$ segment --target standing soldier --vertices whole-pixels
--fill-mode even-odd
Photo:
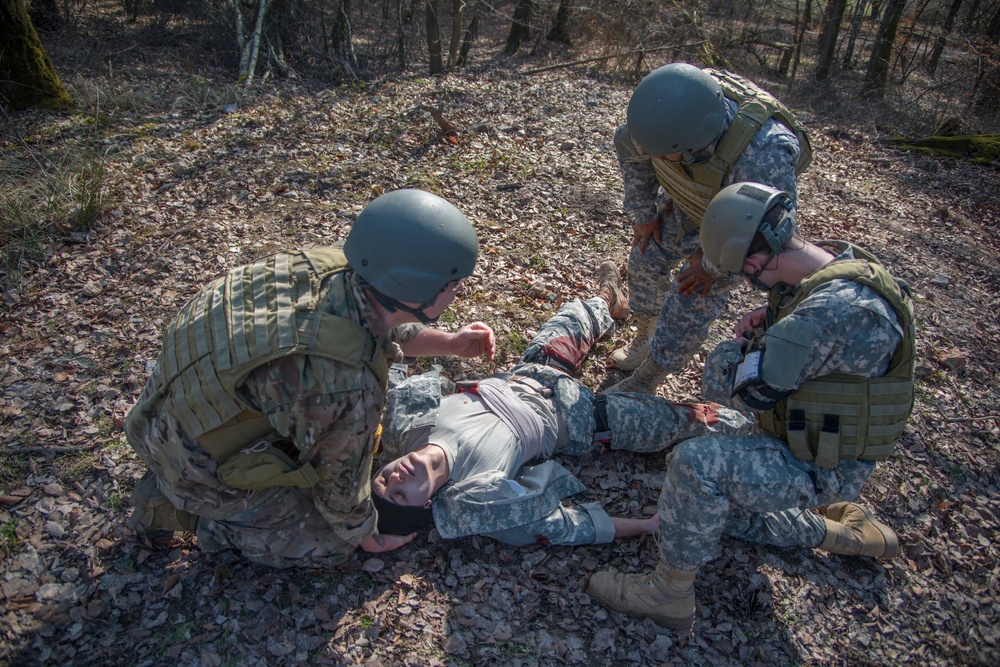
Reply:
[[[788,194],[760,184],[728,185],[711,201],[701,229],[705,260],[725,272],[738,274],[770,292],[769,306],[746,313],[735,327],[736,339],[719,344],[706,361],[703,392],[707,398],[757,413],[759,435],[698,437],[680,444],[666,456],[666,474],[658,508],[661,525],[659,564],[653,572],[635,576],[606,571],[591,576],[587,591],[607,607],[678,628],[690,627],[695,611],[694,579],[699,568],[713,558],[722,534],[763,545],[817,547],[833,553],[891,558],[899,551],[896,533],[854,502],[878,460],[888,457],[902,432],[913,406],[914,321],[909,292],[866,251],[844,242],[809,243],[794,233],[794,208]],[[809,510],[827,504],[825,517]]]
[[[629,259],[629,305],[638,322],[638,333],[630,344],[613,352],[610,365],[635,373],[608,390],[654,393],[667,374],[677,372],[698,351],[711,323],[719,316],[736,281],[724,278],[716,280],[702,269],[698,232],[706,206],[721,187],[736,182],[760,182],[789,193],[794,205],[797,195],[796,176],[807,168],[812,152],[805,132],[782,103],[743,77],[721,70],[704,70],[681,62],[659,67],[644,78],[634,91],[627,107],[627,123],[616,130],[614,142],[624,183],[624,208],[633,225],[633,244]],[[671,285],[671,273],[685,257],[688,262],[677,276],[678,286]]]
[[[473,273],[478,253],[477,235],[468,219],[455,207],[435,195],[415,190],[400,190],[379,196],[360,213],[344,244],[273,255],[232,271],[201,289],[168,326],[157,362],[144,391],[126,418],[127,440],[150,469],[133,491],[130,527],[142,531],[162,529],[195,531],[202,549],[236,548],[252,561],[277,567],[330,565],[343,561],[359,546],[370,552],[394,550],[413,536],[379,536],[370,497],[370,465],[384,403],[389,365],[403,353],[410,355],[494,356],[495,342],[491,328],[475,322],[453,334],[421,325],[435,321],[462,290],[462,280]]]

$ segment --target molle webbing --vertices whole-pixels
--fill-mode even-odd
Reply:
[[[846,279],[871,287],[892,306],[903,332],[903,338],[894,351],[886,375],[874,378],[846,375],[830,375],[806,381],[794,392],[778,403],[774,410],[759,415],[759,421],[764,431],[787,442],[793,454],[801,460],[814,461],[819,467],[830,468],[845,460],[879,460],[888,457],[906,425],[913,406],[913,369],[915,357],[915,332],[912,305],[904,287],[867,252],[852,245],[856,259],[832,262],[802,281],[793,292],[782,295],[776,290],[772,292],[771,311],[776,322],[786,316],[818,286],[835,279]]]
[[[323,247],[304,252],[280,253],[239,268],[206,286],[184,307],[165,332],[164,344],[151,380],[166,398],[165,407],[180,423],[185,432],[198,439],[219,461],[271,432],[265,421],[238,398],[237,390],[252,370],[264,364],[292,354],[317,355],[355,366],[368,365],[385,387],[388,365],[380,347],[358,323],[326,312],[319,298],[353,304],[353,298],[342,274],[349,266],[340,247]],[[324,279],[339,274],[327,282],[324,295],[319,291]]]
[[[674,163],[656,158],[650,158],[658,180],[674,202],[687,216],[685,227],[677,236],[681,237],[699,228],[708,204],[721,188],[723,180],[737,162],[754,135],[772,117],[795,133],[799,141],[800,152],[795,166],[796,174],[802,173],[810,165],[812,152],[807,134],[788,109],[768,92],[759,88],[747,79],[723,70],[706,70],[719,84],[725,97],[738,103],[737,115],[718,143],[710,158],[702,162],[691,164]]]

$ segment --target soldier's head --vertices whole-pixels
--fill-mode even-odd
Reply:
[[[644,153],[655,156],[677,156],[707,147],[721,134],[725,120],[726,104],[720,85],[712,76],[699,68],[685,63],[673,63],[658,68],[647,75],[634,90],[627,107],[627,126],[633,141]]]
[[[723,188],[708,205],[700,229],[700,239],[705,261],[712,268],[725,272],[747,275],[757,287],[756,280],[764,269],[795,235],[795,222],[796,210],[788,193],[766,185],[754,183],[736,183]]]
[[[380,303],[392,312],[399,310],[410,313],[425,322],[432,321],[443,312],[461,290],[462,280],[473,273],[478,255],[477,235],[470,221],[454,206],[440,197],[420,190],[404,189],[386,193],[373,200],[357,217],[344,243],[344,251],[351,266],[362,278]]]
[[[371,496],[378,513],[379,533],[403,535],[408,534],[428,523],[432,518],[430,509],[432,498],[447,481],[447,463],[442,450],[434,445],[425,446],[387,463],[372,477]]]

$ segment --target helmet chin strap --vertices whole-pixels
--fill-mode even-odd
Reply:
[[[760,280],[760,276],[765,269],[776,257],[776,253],[771,250],[766,261],[762,264],[749,257],[745,258],[745,262],[751,265],[754,269],[753,274],[744,274],[745,279],[755,288],[766,292],[772,289]]]
[[[383,294],[374,288],[370,288],[370,292],[378,302],[390,312],[402,311],[413,315],[423,324],[434,324],[438,319],[438,317],[431,318],[426,315],[425,310],[433,304],[437,297],[429,300],[415,307],[409,305]]]

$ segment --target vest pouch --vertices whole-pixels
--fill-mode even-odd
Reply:
[[[318,481],[318,476],[311,464],[307,463],[297,467],[295,462],[283,451],[267,441],[262,441],[237,453],[218,466],[217,473],[218,479],[228,486],[239,489],[260,490],[274,487],[291,486],[304,489],[314,486]]]
[[[786,425],[786,430],[785,439],[793,455],[799,460],[811,462],[814,458],[808,442],[804,411],[800,409],[794,409],[790,411],[790,418]],[[772,416],[769,412],[767,416]]]
[[[840,437],[839,420],[837,415],[824,415],[824,423],[818,435],[815,463],[819,468],[831,469],[836,467],[840,461]]]

